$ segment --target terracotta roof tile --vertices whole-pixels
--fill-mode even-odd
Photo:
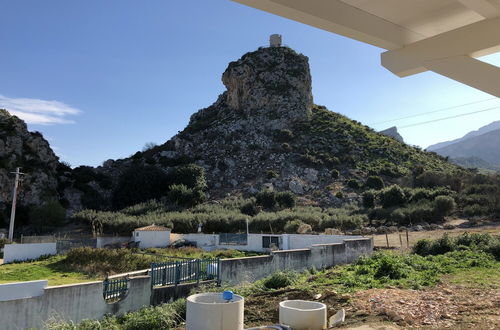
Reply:
[[[153,224],[151,225],[138,228],[135,229],[135,231],[170,231],[170,229],[166,227]]]

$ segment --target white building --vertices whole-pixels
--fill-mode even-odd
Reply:
[[[139,248],[162,247],[167,247],[170,243],[170,236],[171,230],[165,227],[153,224],[151,225],[135,229],[133,233],[133,238],[135,242],[139,242]]]

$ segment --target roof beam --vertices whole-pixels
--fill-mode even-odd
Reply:
[[[413,42],[424,39],[426,36],[420,34],[388,21],[338,0],[231,0],[239,3],[287,18],[325,30],[351,38],[385,49],[396,49]]]
[[[485,18],[492,18],[500,16],[500,3],[496,0],[457,0],[465,6],[474,11]]]
[[[448,58],[426,61],[424,64],[426,68],[442,75],[483,91],[500,98],[500,68],[467,56],[457,56]]]
[[[481,56],[493,53],[499,50],[500,42],[500,17],[481,21],[416,42],[396,50],[387,51],[381,54],[381,59],[382,65],[392,72],[401,77],[403,77],[426,71],[427,69],[423,62],[439,59],[460,56]]]

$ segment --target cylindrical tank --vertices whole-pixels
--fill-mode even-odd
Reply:
[[[201,293],[192,295],[187,298],[186,315],[186,330],[243,330],[244,314],[244,298],[238,295],[233,295],[232,299],[228,301],[223,299],[222,293]]]
[[[279,322],[290,326],[294,330],[319,330],[327,328],[327,312],[326,305],[322,303],[302,300],[287,300],[279,303]]]

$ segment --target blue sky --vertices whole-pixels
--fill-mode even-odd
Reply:
[[[430,72],[400,79],[379,65],[381,49],[225,0],[150,0],[146,1],[102,0],[0,0],[0,45],[0,107],[6,107],[27,120],[30,129],[42,132],[61,159],[73,165],[98,165],[107,159],[126,157],[141,149],[148,142],[163,143],[185,127],[192,113],[213,103],[224,88],[220,78],[228,63],[261,46],[267,46],[270,33],[283,34],[284,43],[309,57],[313,79],[313,91],[315,102],[378,129],[396,125],[401,126],[483,109],[500,105],[499,99]],[[456,138],[500,118],[500,108],[478,114],[400,130],[407,143],[426,147],[430,144]],[[488,101],[420,117],[380,124],[374,123],[482,100]],[[484,58],[491,64],[500,65],[500,53]]]

